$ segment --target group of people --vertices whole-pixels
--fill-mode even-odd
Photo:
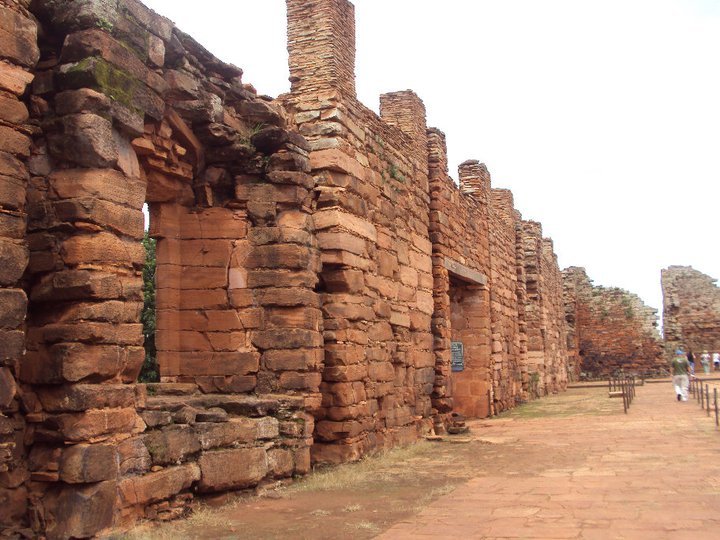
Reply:
[[[695,357],[690,349],[687,354],[681,349],[677,349],[674,357],[671,362],[671,366],[673,378],[673,383],[678,401],[687,401],[688,395],[689,377],[695,375]],[[711,355],[706,349],[700,356],[700,360],[704,373],[710,373],[710,364],[711,360],[715,371],[720,370],[720,352],[715,352]]]
[[[705,349],[700,356],[700,360],[704,373],[710,373],[710,364],[712,359],[713,368],[716,371],[720,370],[720,352],[715,352],[711,354]],[[695,356],[691,350],[688,350],[687,357],[690,366],[691,374],[695,374]]]

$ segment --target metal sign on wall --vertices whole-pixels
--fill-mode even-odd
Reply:
[[[451,370],[455,372],[464,371],[464,352],[463,343],[458,341],[451,341]]]

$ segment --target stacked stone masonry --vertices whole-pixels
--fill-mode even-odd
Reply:
[[[668,356],[678,348],[693,352],[697,359],[703,351],[720,352],[720,289],[717,285],[717,280],[690,267],[678,266],[672,266],[661,271],[661,278],[664,304],[663,309],[664,333]]]
[[[312,463],[339,463],[444,430],[451,412],[484,418],[546,393],[562,391],[577,368],[582,337],[580,285],[569,302],[551,240],[543,238],[540,223],[522,220],[509,191],[493,188],[486,165],[471,159],[459,167],[459,187],[449,175],[445,134],[427,126],[423,101],[410,90],[381,95],[379,116],[356,100],[354,70],[354,7],[346,0],[287,0],[291,91],[273,101],[242,82],[242,70],[217,59],[176,27],[135,0],[0,1],[0,439],[0,528],[48,538],[86,538],[129,526],[140,518],[169,519],[186,513],[200,497],[259,487],[309,472]],[[156,307],[159,384],[137,383],[144,357],[142,324],[143,205],[149,205],[149,234],[157,240]]]
[[[566,314],[570,329],[568,336],[568,347],[571,351],[570,364],[574,378],[599,379],[616,375],[622,372],[649,377],[667,375],[667,360],[663,354],[663,345],[657,326],[657,314],[655,310],[645,305],[638,296],[618,288],[607,288],[593,285],[584,268],[570,267],[564,271]]]

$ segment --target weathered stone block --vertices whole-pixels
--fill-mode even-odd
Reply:
[[[27,306],[27,298],[23,290],[16,289],[0,289],[0,306],[2,306],[2,310],[0,310],[0,329],[14,329],[20,326],[25,318]]]
[[[39,384],[48,384],[66,382],[97,382],[115,378],[129,365],[136,366],[137,358],[143,349],[139,347],[126,347],[114,345],[88,345],[80,343],[59,343],[48,348],[47,352],[30,351],[21,367],[21,377],[23,381]]]
[[[321,249],[326,250],[331,250],[346,251],[364,257],[368,256],[366,240],[352,234],[343,232],[325,232],[317,234],[318,244]]]
[[[129,178],[118,171],[110,169],[68,169],[53,172],[49,178],[50,192],[54,198],[63,199],[72,199],[81,198],[100,199],[128,206],[140,210],[145,200],[145,184],[141,181]]]
[[[323,272],[323,279],[327,292],[354,293],[363,292],[365,288],[364,272],[357,270],[339,270],[333,271]]]
[[[192,484],[200,479],[201,474],[200,467],[194,463],[190,463],[181,466],[168,468],[141,476],[127,478],[122,480],[118,486],[118,494],[124,506],[144,505],[148,503],[160,501],[167,499],[190,488]]]
[[[25,346],[25,337],[24,332],[17,330],[4,330],[0,329],[0,365],[5,364],[12,364],[13,361],[19,359],[23,354]]]
[[[268,451],[268,458],[269,468],[273,475],[277,477],[287,477],[291,476],[294,470],[294,460],[292,451],[280,448],[276,448]]]
[[[35,75],[13,64],[0,60],[0,88],[18,96],[23,94],[28,84],[33,81]]]
[[[236,352],[222,352],[212,353],[204,352],[178,353],[180,374],[191,376],[220,376],[247,375],[258,372],[260,354],[254,351],[240,351]]]
[[[54,440],[64,440],[70,442],[83,442],[98,437],[120,433],[137,433],[142,431],[145,426],[141,419],[137,414],[134,408],[130,409],[114,409],[90,410],[82,413],[64,414],[49,417],[37,431],[39,437]]]
[[[32,300],[41,302],[48,301],[106,299],[126,298],[130,300],[142,300],[141,280],[134,278],[124,278],[120,276],[99,271],[79,270],[68,270],[54,273],[44,277],[32,291],[31,296]]]
[[[65,40],[60,58],[60,63],[79,62],[89,57],[100,57],[107,62],[122,70],[128,75],[137,81],[142,83],[161,95],[166,91],[168,86],[164,79],[156,73],[148,69],[133,50],[122,44],[107,33],[98,29],[90,29],[70,34]]]
[[[8,126],[0,125],[0,150],[12,154],[24,157],[29,157],[31,141],[29,137],[18,131]]]
[[[320,385],[322,378],[322,373],[309,373],[301,372],[287,371],[280,374],[279,382],[281,387],[288,390],[304,390],[317,391]]]
[[[13,210],[20,211],[24,209],[26,200],[26,190],[25,181],[2,174],[0,174],[0,205],[8,209]]]
[[[322,335],[318,332],[308,330],[292,328],[278,329],[254,332],[252,337],[252,341],[254,345],[263,350],[272,349],[289,349],[304,348],[321,347],[323,343]]]
[[[110,233],[101,233],[86,235],[79,235],[71,237],[62,243],[61,254],[66,264],[73,265],[92,263],[110,263],[141,266],[145,259],[144,249],[141,243],[124,240]]]
[[[7,286],[15,284],[20,278],[25,270],[29,260],[29,252],[26,246],[21,244],[0,239],[0,286]]]
[[[323,420],[316,423],[316,436],[322,441],[334,441],[346,438],[355,437],[362,433],[363,429],[362,424],[357,421],[351,421],[339,422]]]
[[[90,88],[83,88],[61,92],[55,96],[56,111],[57,115],[65,115],[81,113],[92,113],[112,118],[114,126],[131,138],[141,137],[144,132],[143,113],[129,106],[114,100],[102,93]]]
[[[228,422],[216,423],[198,422],[193,427],[194,431],[202,449],[206,450],[219,447],[231,446],[235,444],[251,443],[258,438],[257,424],[252,420],[245,418],[231,418]]]
[[[115,446],[109,445],[89,445],[82,444],[69,447],[64,450],[61,457],[59,467],[60,479],[64,482],[71,484],[91,483],[115,479],[118,472],[117,450]]]
[[[144,227],[144,217],[141,211],[129,208],[98,199],[82,198],[83,199],[64,200],[54,203],[53,207],[57,220],[75,223],[94,223],[104,228],[110,229],[123,235],[138,239],[142,239]]]
[[[190,455],[200,451],[200,443],[193,430],[190,426],[184,425],[166,427],[160,430],[156,430],[149,433],[144,436],[144,442],[152,458],[153,464],[166,465],[183,461]]]
[[[7,409],[12,403],[16,395],[17,387],[13,374],[8,367],[0,367],[0,410]]]
[[[265,368],[274,371],[296,371],[313,370],[322,365],[324,354],[323,349],[294,349],[290,350],[269,350],[264,352],[262,358],[262,362]]]
[[[147,473],[151,467],[151,460],[150,455],[140,436],[135,436],[124,440],[117,445],[117,449],[119,466],[119,476],[123,477],[127,476]]]
[[[23,522],[27,515],[28,501],[28,494],[26,486],[18,486],[20,487],[8,489],[0,486],[0,525],[9,527]]]
[[[213,393],[230,394],[251,392],[257,387],[257,377],[253,375],[241,376],[234,376],[198,376],[194,379],[203,393]]]
[[[246,263],[247,268],[281,268],[299,270],[316,269],[318,256],[316,252],[306,246],[287,244],[280,244],[278,245],[265,245],[254,247],[251,251]]]
[[[45,505],[54,519],[47,519],[47,532],[48,538],[58,539],[63,538],[85,538],[94,536],[100,531],[108,527],[112,524],[114,506],[117,492],[117,485],[115,481],[106,481],[93,484],[77,486],[73,485],[61,488],[55,500]]]
[[[139,110],[156,120],[162,120],[164,109],[164,103],[157,93],[140,80],[123,70],[119,69],[100,57],[90,57],[78,62],[61,65],[58,72],[57,80],[62,89],[78,89],[88,87],[101,92],[118,101],[129,108]]]
[[[199,460],[201,475],[199,486],[200,491],[206,492],[245,488],[254,486],[267,475],[269,467],[267,454],[264,448],[245,448],[239,449],[207,452],[203,453]]]
[[[112,126],[110,121],[98,115],[90,113],[82,113],[60,117],[48,131],[48,149],[51,155],[57,159],[70,161],[84,167],[111,168],[117,165],[119,157],[119,151],[112,132]]]
[[[134,385],[99,384],[75,384],[60,386],[46,386],[37,388],[36,392],[45,412],[79,412],[91,409],[133,407],[135,403],[135,396]]]
[[[323,372],[323,380],[331,382],[343,382],[360,381],[364,379],[368,376],[368,365],[352,365],[350,366],[338,366],[326,367]]]
[[[21,15],[17,12],[4,6],[0,6],[0,49],[2,56],[26,67],[33,67],[37,62],[40,56],[37,40],[37,26],[34,21]]]
[[[313,291],[308,289],[294,288],[265,288],[254,292],[257,303],[263,306],[280,306],[284,307],[307,306],[317,308],[320,306],[320,300],[318,295]]]
[[[28,120],[29,114],[25,104],[14,97],[8,97],[0,95],[0,119],[10,123],[18,124],[22,124]]]

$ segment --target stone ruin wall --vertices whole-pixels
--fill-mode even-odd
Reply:
[[[571,267],[564,271],[566,290],[566,306],[574,320],[570,331],[577,356],[580,360],[579,375],[582,379],[597,379],[606,378],[621,371],[647,376],[661,376],[667,374],[667,363],[662,354],[662,343],[657,327],[657,311],[644,304],[639,297],[622,289],[594,286],[583,268]]]
[[[241,70],[218,61],[169,22],[132,0],[119,3],[39,2],[31,15],[15,2],[0,3],[2,116],[2,235],[2,333],[2,417],[0,473],[0,522],[5,527],[28,528],[52,538],[87,537],[142,517],[170,518],[182,514],[196,493],[224,492],[308,472],[314,420],[307,412],[319,408],[323,340],[316,284],[320,258],[312,228],[308,145],[300,135],[286,130],[283,112],[241,82]],[[143,205],[150,204],[152,235],[158,238],[157,316],[160,371],[164,385],[135,384],[144,357],[142,327]],[[26,293],[30,300],[23,336]]]
[[[520,244],[519,258],[522,262],[526,296],[525,315],[527,330],[527,352],[528,388],[531,394],[540,396],[564,390],[568,382],[567,363],[567,327],[565,317],[562,276],[553,250],[552,241],[542,236],[542,227],[540,223],[532,221],[522,221],[519,225]]]
[[[559,266],[552,239],[543,237],[542,244],[542,254],[541,269],[543,276],[542,283],[544,344],[546,379],[546,392],[555,393],[566,389],[568,380],[567,355],[567,328],[563,292],[563,276]]]
[[[444,135],[426,127],[423,102],[410,91],[382,95],[380,117],[358,102],[354,93],[354,12],[345,0],[288,1],[291,92],[273,102],[241,82],[242,70],[219,61],[169,22],[136,2],[37,2],[29,14],[27,2],[0,0],[0,131],[0,293],[4,307],[0,317],[0,519],[4,527],[27,528],[54,538],[87,537],[143,518],[173,518],[194,505],[194,495],[249,488],[308,472],[312,460],[337,463],[355,459],[370,451],[416,440],[456,409],[481,417],[510,407],[530,396],[530,372],[541,372],[543,393],[564,388],[562,288],[552,248],[515,212],[509,192],[491,189],[486,167],[473,160],[462,165],[458,189],[448,175]],[[143,203],[150,206],[150,235],[157,239],[157,344],[161,384],[136,384],[144,356],[142,329]],[[465,373],[451,372],[449,343],[457,336],[467,345]]]
[[[660,273],[663,293],[663,328],[667,354],[671,355],[677,348],[693,351],[698,363],[701,351],[720,352],[720,289],[717,285],[717,280],[690,267],[678,266],[671,266]]]
[[[324,321],[325,361],[322,382],[323,403],[317,413],[313,457],[315,461],[336,463],[355,459],[372,449],[409,442],[431,429],[432,404],[430,398],[435,377],[430,323],[433,312],[431,246],[428,233],[428,183],[424,105],[411,93],[382,96],[382,119],[357,101],[354,91],[354,8],[349,2],[336,0],[318,2],[311,11],[303,1],[291,0],[287,2],[291,93],[280,98],[311,148],[310,164],[315,181],[316,210],[313,216],[322,264],[319,289]]]
[[[0,529],[23,522],[27,514],[28,489],[26,483],[28,472],[25,442],[26,422],[20,390],[20,368],[25,346],[24,320],[26,315],[28,299],[22,286],[21,279],[29,258],[29,252],[25,241],[27,220],[26,193],[29,175],[27,163],[31,150],[33,129],[27,103],[24,97],[27,88],[33,79],[32,71],[39,58],[37,42],[37,27],[27,9],[29,2],[10,2],[3,0],[0,4],[0,49],[2,56],[0,63]]]

